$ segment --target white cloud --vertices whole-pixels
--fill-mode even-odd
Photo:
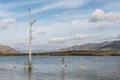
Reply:
[[[104,1],[108,1],[107,2],[103,2],[103,0],[101,0],[101,2],[105,3],[102,5],[103,10],[104,9],[107,10],[120,11],[119,7],[120,9],[120,0],[113,0],[109,1],[110,0],[104,0]]]
[[[22,45],[21,48],[23,45],[28,45],[29,43],[29,26],[28,21],[24,21],[28,19],[27,9],[26,5],[31,5],[33,4],[34,7],[35,8],[31,8],[32,15],[33,15],[33,19],[37,17],[38,16],[34,16],[34,14],[38,12],[38,8],[37,10],[36,7],[41,7],[41,10],[44,11],[48,12],[48,14],[43,14],[37,15],[40,17],[39,21],[38,21],[33,25],[32,30],[34,31],[33,34],[33,45],[40,45],[42,46],[36,48],[42,48],[47,49],[43,45],[47,46],[49,49],[54,48],[60,47],[71,46],[75,45],[80,44],[91,42],[97,42],[98,38],[100,40],[106,34],[105,38],[106,37],[108,37],[112,34],[114,35],[115,32],[120,32],[115,30],[117,30],[116,27],[119,27],[119,24],[117,24],[111,21],[112,20],[117,21],[119,17],[119,13],[117,12],[107,12],[106,13],[106,8],[103,8],[105,11],[104,11],[100,9],[95,10],[91,15],[90,18],[91,21],[99,21],[93,23],[88,21],[89,11],[91,11],[91,6],[89,9],[83,8],[80,7],[87,3],[87,1],[91,1],[89,0],[52,0],[56,2],[46,2],[41,5],[42,4],[38,1],[40,4],[35,7],[34,4],[37,3],[37,1],[35,1],[35,3],[32,3],[33,1],[28,2],[14,3],[11,2],[11,3],[0,6],[1,11],[0,12],[0,17],[15,17],[19,20],[17,24],[16,22],[16,25],[9,25],[14,27],[8,27],[10,28],[5,31],[0,33],[3,39],[0,41],[4,43],[5,40],[9,41],[9,43],[14,42],[10,45],[21,42],[19,45],[21,44]],[[0,26],[6,26],[15,22],[15,19],[12,20],[8,19],[10,20],[5,19],[7,20],[1,20],[0,22]],[[21,15],[21,11],[16,12],[17,7],[26,9],[26,11],[24,10],[23,9],[22,13]],[[8,35],[12,37],[4,37],[4,35]],[[26,37],[23,41],[23,43],[20,40],[25,37]],[[56,12],[60,9],[60,12],[61,13]],[[61,9],[68,9],[66,10],[61,10]],[[53,12],[49,11],[47,10],[53,10],[51,11]],[[55,47],[52,47],[52,45],[54,46],[55,44]],[[76,8],[80,8],[81,9],[76,9]],[[10,35],[14,35],[13,37]],[[100,36],[97,36],[95,35],[99,35]],[[89,6],[87,5],[86,5],[84,6]],[[108,8],[107,11],[109,11]],[[101,30],[103,31],[98,31]],[[94,35],[94,36],[90,36],[93,35]],[[15,40],[17,41],[12,41]]]
[[[116,36],[115,39],[120,39],[120,34]]]
[[[120,33],[113,33],[115,34],[106,35],[102,36],[100,40],[101,41],[111,41],[116,40],[120,40]]]
[[[2,3],[0,5],[0,9],[4,10],[14,8],[21,6],[27,5],[34,4],[42,2],[43,1],[38,0],[34,1],[32,0],[30,1],[26,1],[14,2]]]
[[[69,41],[79,40],[92,38],[93,36],[86,34],[76,34],[76,35],[69,37],[67,37],[55,38],[50,39],[49,42],[57,43],[61,43]]]
[[[0,17],[7,17],[11,15],[11,13],[3,10],[3,12],[1,9],[0,13]]]
[[[106,13],[106,12],[101,9],[97,9],[92,13],[91,13],[90,17],[90,21],[120,21],[120,12],[113,12],[111,11]]]
[[[64,9],[63,8],[65,9],[66,8],[75,8],[84,4],[89,0],[61,0],[59,1],[54,3],[43,7],[42,6],[41,11],[50,10],[51,9],[60,8]]]
[[[5,18],[7,19],[2,19],[4,20],[0,21],[0,27],[6,26],[10,24],[12,24],[16,22],[16,19],[14,18]]]
[[[29,15],[25,12],[29,9],[27,8],[32,8],[31,4],[32,5],[40,3],[40,4],[44,1],[40,0],[31,0],[29,1],[19,1],[21,2],[17,1],[19,2],[13,2],[15,1],[11,2],[13,1],[5,3],[0,3],[0,17],[15,17],[17,18],[27,16]],[[23,8],[27,10],[25,10],[14,11],[15,10],[18,8],[19,10],[19,8]],[[38,10],[34,12],[34,13],[38,12]],[[10,10],[14,10],[12,11]],[[21,13],[22,11],[22,15]],[[26,6],[27,6],[27,7],[26,8]]]
[[[44,31],[42,32],[37,32],[37,34],[44,34],[48,33]]]

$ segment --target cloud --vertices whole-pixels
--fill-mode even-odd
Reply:
[[[18,2],[14,1],[9,1],[6,3],[1,3],[0,1],[0,17],[16,17],[16,18],[28,16],[26,13],[26,10],[27,12],[28,8],[32,8],[31,4],[32,5],[35,5],[39,3],[40,4],[45,1],[39,0],[31,0],[29,1],[16,1]],[[34,13],[38,12],[38,10],[35,12]],[[21,10],[22,9],[19,8],[25,8]],[[20,9],[19,11],[16,9]],[[22,11],[22,15],[21,13]],[[11,12],[11,10],[12,10],[12,11]],[[14,10],[15,10],[15,11],[14,12]],[[16,10],[17,10],[17,11],[16,12]]]
[[[42,11],[53,9],[57,8],[64,9],[71,8],[75,8],[84,4],[89,0],[60,0],[60,1],[52,3],[52,4],[42,7],[41,10]]]
[[[16,19],[14,18],[5,18],[7,19],[2,19],[4,20],[0,21],[0,27],[2,27],[6,26],[10,24],[12,24],[16,22]]]
[[[37,32],[37,34],[46,34],[48,32],[43,32],[45,31],[41,32]]]
[[[76,35],[69,37],[67,37],[55,38],[50,39],[49,42],[56,43],[61,43],[69,41],[79,40],[86,39],[94,37],[93,36],[86,34],[76,34]]]
[[[102,36],[98,37],[101,39],[98,40],[103,41],[109,41],[120,40],[120,33],[116,33],[112,34],[106,34]]]
[[[33,28],[32,32],[36,34],[46,34],[48,32],[42,28]]]
[[[120,39],[120,34],[116,35],[112,38],[116,39]]]
[[[18,43],[21,42],[20,44],[22,49],[23,44],[29,46],[29,33],[28,16],[27,11],[28,7],[30,7],[34,20],[36,17],[40,17],[38,21],[34,24],[32,28],[33,34],[33,45],[40,45],[42,46],[36,48],[44,48],[48,47],[50,50],[51,48],[66,47],[85,43],[92,42],[96,42],[102,38],[111,36],[113,34],[114,36],[115,32],[119,32],[118,28],[120,23],[116,23],[110,20],[112,20],[117,21],[119,16],[118,15],[116,19],[115,16],[116,15],[120,14],[117,12],[110,12],[110,10],[116,11],[117,11],[118,7],[117,6],[115,10],[112,8],[113,9],[106,9],[106,6],[104,8],[103,4],[99,3],[102,5],[95,5],[91,7],[90,6],[91,3],[94,4],[99,4],[94,1],[86,0],[52,0],[48,2],[49,1],[40,0],[42,1],[34,1],[30,0],[32,1],[19,2],[21,3],[15,2],[10,2],[1,4],[0,7],[1,11],[0,12],[0,17],[2,17],[0,22],[0,27],[7,28],[3,26],[12,26],[5,31],[0,29],[2,31],[1,34],[2,39],[1,42],[6,43],[7,46],[12,40],[12,45],[11,43],[12,47],[14,43]],[[16,17],[18,21],[16,22],[14,26],[13,25],[9,25],[15,22],[12,20],[8,21],[7,19],[5,20],[1,20],[8,17]],[[90,11],[96,9],[94,8],[99,7],[103,9],[97,9],[91,13],[89,20],[88,22],[88,17],[90,13]],[[43,11],[47,11],[45,12],[41,12],[40,15],[36,15],[37,12],[41,10]],[[21,41],[22,37],[23,38],[26,37],[23,41],[26,41],[22,43]],[[100,1],[106,5],[106,1]],[[4,35],[8,35],[11,37],[4,37]],[[87,1],[90,1],[90,3],[87,4]],[[95,21],[97,22],[89,22],[91,21]],[[5,42],[6,39],[9,42]],[[43,43],[47,43],[45,44],[43,46]],[[99,35],[100,36],[97,36],[95,35]],[[21,34],[21,35],[18,34],[22,33]],[[112,16],[114,17],[109,17]],[[13,35],[15,36],[10,36]],[[94,35],[94,36],[90,36],[93,35]],[[109,8],[109,4],[108,7]],[[22,11],[22,15],[21,13]]]
[[[7,17],[11,15],[11,13],[6,11],[1,10],[0,13],[0,17]]]
[[[99,21],[120,21],[120,12],[114,12],[112,11],[105,13],[106,12],[101,9],[96,9],[92,14],[91,12],[90,19],[89,20],[94,22]]]
[[[2,3],[0,3],[0,9],[3,9],[4,10],[18,7],[26,5],[36,4],[37,3],[41,3],[43,1],[38,0],[34,1],[33,0],[29,1],[25,1],[15,2],[10,1],[12,2]]]

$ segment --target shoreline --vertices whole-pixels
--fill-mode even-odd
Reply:
[[[32,56],[120,56],[120,50],[109,50],[105,51],[101,50],[102,51],[63,51],[49,52],[42,52],[44,53],[40,52],[36,53],[32,53]],[[27,56],[30,54],[28,53],[14,53],[10,54],[11,53],[7,54],[0,54],[0,56]]]

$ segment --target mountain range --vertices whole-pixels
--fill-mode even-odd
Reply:
[[[13,54],[19,53],[21,52],[17,51],[14,49],[10,47],[2,45],[0,45],[0,54]]]
[[[106,42],[96,43],[89,43],[81,45],[76,45],[71,47],[60,49],[63,51],[76,51],[85,50],[90,51],[103,50],[120,50],[120,41],[104,41]]]
[[[105,51],[116,50],[120,50],[120,41],[104,41],[106,42],[96,43],[88,43],[81,45],[76,45],[71,47],[65,48],[63,48],[57,51],[99,51],[100,50]],[[22,52],[23,51],[18,50],[18,51],[10,47],[2,45],[0,45],[0,54],[14,54]],[[38,50],[37,51],[33,51],[37,53],[41,52],[42,51]]]

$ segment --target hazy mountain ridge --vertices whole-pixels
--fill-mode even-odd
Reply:
[[[103,51],[112,50],[120,50],[120,41],[104,41],[106,42],[98,43],[89,43],[82,45],[78,45],[66,48],[64,48],[57,51],[83,51],[81,50],[86,51],[94,51],[105,50]],[[20,50],[21,49],[17,50],[16,48],[16,50],[10,47],[2,45],[0,45],[0,54],[12,54],[21,53],[19,52]],[[34,54],[35,53],[44,52],[46,51],[42,51],[38,49],[34,51],[33,49]],[[27,52],[29,52],[28,50]]]
[[[110,49],[115,50],[120,50],[120,41],[114,41],[110,44],[106,45],[100,48],[103,49],[109,49],[112,50]]]
[[[120,50],[120,41],[104,41],[106,42],[98,43],[89,43],[82,45],[78,45],[66,48],[61,49],[61,50],[66,51],[73,51],[86,50]]]
[[[0,45],[0,54],[13,54],[19,53],[21,52],[17,51],[14,49],[10,47],[2,45]]]

